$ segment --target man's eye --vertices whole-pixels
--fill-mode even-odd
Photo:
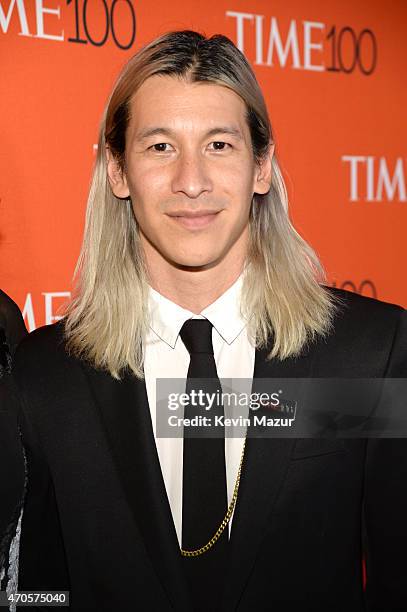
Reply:
[[[211,143],[210,142],[210,146],[213,150],[218,151],[223,151],[232,146],[227,143],[222,141],[215,141]]]
[[[159,143],[152,145],[152,149],[157,152],[166,152],[169,150],[168,147],[171,146],[167,143]]]

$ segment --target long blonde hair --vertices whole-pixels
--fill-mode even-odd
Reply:
[[[114,196],[108,182],[105,152],[107,146],[125,170],[125,137],[130,114],[130,99],[146,79],[158,73],[186,78],[191,82],[209,82],[230,88],[245,101],[255,161],[262,159],[274,141],[265,101],[252,69],[243,55],[229,39],[219,34],[209,38],[192,31],[169,32],[147,45],[131,58],[120,75],[110,97],[100,129],[98,151],[88,203],[83,244],[75,273],[76,284],[73,298],[66,310],[65,331],[68,351],[91,362],[95,367],[106,369],[117,379],[128,368],[138,377],[143,377],[143,341],[148,328],[148,279],[139,238],[138,227],[130,200],[122,200]],[[324,277],[322,268],[315,253],[296,231],[289,220],[287,191],[275,154],[272,163],[272,182],[270,191],[264,195],[254,194],[250,217],[250,245],[248,253],[242,292],[242,310],[250,319],[250,331],[257,347],[270,346],[269,358],[283,359],[299,354],[303,347],[318,334],[326,334],[330,329],[335,306],[332,296],[321,283]]]

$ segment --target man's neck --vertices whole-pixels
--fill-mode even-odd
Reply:
[[[162,279],[159,284],[151,283],[152,287],[162,295],[183,308],[197,314],[201,313],[204,309],[215,301],[233,285],[240,275],[240,272],[227,278],[215,279],[210,275],[205,276],[203,272],[193,273],[194,277],[191,278],[191,272],[178,275],[176,282],[165,282],[169,279]],[[195,277],[199,274],[200,278]]]
[[[192,269],[178,268],[168,263],[155,266],[149,257],[147,263],[150,284],[155,290],[168,299],[182,307],[196,314],[200,314],[204,309],[216,300],[234,284],[242,272],[244,265],[244,259],[237,258],[233,261],[224,261],[213,267],[202,269]]]

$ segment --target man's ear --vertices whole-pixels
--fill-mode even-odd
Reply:
[[[129,198],[130,194],[127,183],[127,179],[117,159],[113,155],[109,148],[106,146],[106,156],[108,179],[112,190],[114,195],[118,198],[124,199]]]
[[[270,189],[272,178],[272,160],[274,152],[275,146],[274,144],[270,144],[269,149],[265,156],[258,162],[257,161],[254,180],[254,187],[253,189],[254,193],[263,194],[267,193]]]

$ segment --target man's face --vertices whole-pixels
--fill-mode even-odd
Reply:
[[[108,165],[110,182],[116,197],[131,197],[147,260],[165,260],[175,266],[207,268],[216,265],[226,256],[240,257],[246,253],[247,246],[249,214],[253,193],[266,193],[270,187],[271,155],[260,165],[254,162],[250,133],[245,117],[245,104],[239,96],[225,86],[203,83],[190,83],[175,77],[155,75],[144,82],[131,101],[131,117],[126,135],[125,173],[120,172],[115,161],[111,157]]]

